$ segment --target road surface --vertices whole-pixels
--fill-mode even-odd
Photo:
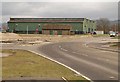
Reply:
[[[118,80],[118,53],[116,52],[106,51],[92,48],[87,45],[89,43],[90,45],[90,42],[95,42],[91,39],[85,39],[88,41],[78,41],[64,42],[49,44],[41,46],[36,46],[28,47],[26,46],[22,47],[18,47],[14,45],[13,49],[14,48],[19,48],[23,49],[30,50],[34,51],[38,53],[42,53],[43,55],[47,56],[64,64],[74,69],[84,75],[88,77],[93,80]],[[9,48],[8,46],[7,48]]]
[[[86,76],[93,80],[117,80],[118,78],[118,53],[107,51],[100,50],[96,49],[90,48],[84,44],[83,44],[79,42],[63,42],[65,43],[60,43],[45,45],[40,47],[39,50],[45,55],[60,62],[65,64],[76,70]]]

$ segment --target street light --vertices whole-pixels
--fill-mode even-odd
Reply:
[[[40,24],[38,24],[39,26],[40,28]]]
[[[13,28],[13,32],[16,32],[16,27],[17,29],[18,24],[14,24],[16,25],[14,29]]]
[[[28,33],[28,24],[27,26],[27,35]]]
[[[36,31],[38,32],[39,30],[39,28],[41,24],[38,24],[38,27]]]

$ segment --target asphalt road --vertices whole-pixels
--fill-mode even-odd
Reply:
[[[38,53],[42,53],[43,55],[47,56],[64,64],[74,69],[84,75],[88,77],[93,80],[118,80],[118,54],[117,52],[113,52],[101,50],[92,48],[86,45],[87,42],[90,42],[88,38],[88,41],[79,41],[65,42],[50,44],[45,45],[41,46],[23,46],[12,45],[12,44],[8,46],[9,45],[4,45],[3,48],[11,49],[12,48],[19,49],[23,49],[30,50],[34,51]],[[91,41],[93,41],[92,39]]]
[[[65,43],[60,43],[45,45],[40,47],[39,50],[45,55],[60,62],[65,64],[81,73],[82,74],[88,77],[93,80],[117,80],[118,78],[118,53],[114,52],[100,50],[91,48],[80,42],[63,42]]]

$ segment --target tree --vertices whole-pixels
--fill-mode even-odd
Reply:
[[[2,30],[5,31],[9,28],[8,27],[6,23],[2,23]]]
[[[111,26],[111,31],[118,32],[118,24],[114,24],[112,25]]]
[[[110,25],[110,21],[106,18],[99,18],[101,19],[97,20],[97,30],[98,30],[104,31],[105,34],[109,33],[110,27],[109,29]]]

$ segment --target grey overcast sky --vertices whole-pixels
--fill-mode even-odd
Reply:
[[[8,21],[10,17],[39,17],[39,18],[42,17],[64,17],[69,18],[67,17],[75,18],[73,17],[78,18],[85,18],[83,17],[93,19],[95,20],[101,18],[108,18],[110,20],[117,20],[118,18],[118,2],[2,2],[2,22],[6,22]]]

